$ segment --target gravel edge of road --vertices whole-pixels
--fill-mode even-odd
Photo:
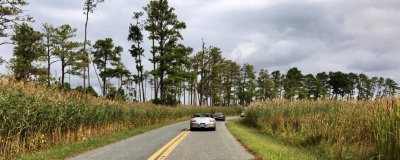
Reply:
[[[243,142],[239,140],[235,134],[233,134],[231,130],[228,126],[227,124],[226,126],[226,122],[231,123],[233,123],[229,121],[235,120],[237,119],[229,119],[231,120],[227,120],[225,123],[225,125],[230,134],[235,138],[237,142],[239,142],[244,149],[250,154],[254,156],[254,160],[262,160],[261,158],[257,156],[257,154],[250,150]]]

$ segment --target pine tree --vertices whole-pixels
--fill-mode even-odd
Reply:
[[[222,101],[221,93],[222,83],[222,67],[224,59],[222,57],[221,53],[222,53],[220,49],[216,47],[210,47],[209,54],[209,66],[207,78],[209,82],[209,87],[208,85],[209,91],[208,96],[212,98],[211,99],[210,101],[212,106],[219,105],[221,105]]]
[[[38,31],[36,31],[26,23],[22,23],[21,25],[16,25],[14,31],[15,29],[15,35],[10,38],[16,43],[13,54],[15,57],[10,60],[10,65],[9,67],[13,72],[16,79],[26,81],[32,78],[31,76],[35,75],[36,76],[45,75],[45,69],[33,63],[43,61],[45,56],[45,47],[42,42],[44,36]]]
[[[289,69],[283,82],[284,91],[284,96],[286,99],[290,99],[293,100],[299,93],[301,85],[302,85],[301,82],[303,78],[303,75],[300,73],[302,72],[295,67],[290,69]]]
[[[157,70],[158,66],[157,57],[157,48],[155,45],[156,36],[155,33],[158,27],[156,23],[156,19],[157,13],[156,8],[157,2],[152,2],[150,1],[148,5],[145,7],[143,7],[147,14],[147,18],[145,22],[145,26],[144,27],[146,31],[150,32],[150,34],[148,37],[152,42],[152,46],[150,51],[153,57],[148,60],[152,63],[153,63],[153,69],[150,73],[152,74],[154,93],[154,98],[157,102],[158,98],[159,88],[158,74]]]
[[[269,75],[267,70],[260,69],[262,70],[259,71],[259,75],[257,79],[258,95],[258,99],[264,100],[268,99],[272,99],[275,97],[276,97],[274,90],[275,84],[274,86],[274,82],[271,79]]]
[[[13,27],[17,25],[21,22],[33,22],[33,18],[31,16],[27,15],[20,15],[25,11],[20,7],[25,6],[29,4],[24,0],[0,0],[0,6],[1,4],[0,11],[0,38],[9,36],[12,34],[7,33],[7,30],[11,30],[15,28]],[[14,44],[11,42],[6,42],[8,41],[1,42],[0,40],[0,45],[9,44]],[[2,65],[5,61],[0,55],[0,65]]]
[[[190,64],[189,58],[188,56],[192,53],[193,49],[189,47],[185,47],[184,45],[180,44],[175,47],[169,56],[166,56],[166,61],[170,63],[169,64],[165,70],[166,71],[166,75],[168,75],[164,80],[164,81],[166,88],[165,95],[169,96],[168,97],[164,103],[170,105],[174,105],[178,104],[177,98],[180,93],[180,87],[182,83],[183,83],[185,79],[189,78],[190,74],[185,70],[185,67]]]
[[[385,80],[384,89],[384,96],[389,97],[394,97],[397,92],[400,88],[396,82],[390,78],[386,78]]]
[[[144,51],[142,47],[140,46],[143,41],[142,26],[143,25],[139,22],[139,18],[143,15],[143,12],[134,12],[134,14],[135,24],[131,24],[129,28],[129,34],[128,39],[129,41],[133,41],[134,43],[129,51],[134,59],[135,57],[136,69],[138,73],[139,83],[139,92],[142,96],[142,102],[146,101],[145,97],[144,88],[143,67],[142,62],[142,58]]]
[[[316,99],[322,98],[326,98],[326,96],[330,96],[328,94],[328,76],[325,72],[321,72],[316,75],[316,82],[315,86],[316,86],[314,95]]]
[[[77,54],[78,50],[77,49],[82,45],[78,42],[76,42],[69,40],[74,37],[75,37],[75,32],[78,31],[74,28],[72,28],[67,24],[65,24],[55,29],[55,34],[54,41],[55,47],[53,53],[54,55],[60,59],[61,63],[61,87],[64,88],[65,76],[67,72],[66,68],[74,63],[75,57]]]
[[[305,99],[305,98],[309,99],[313,98],[315,99],[319,96],[316,93],[317,84],[317,80],[312,74],[308,74],[304,76],[302,80],[302,88],[300,93],[299,96],[300,99]]]
[[[235,105],[237,104],[235,98],[235,91],[231,89],[233,89],[237,88],[236,85],[239,80],[240,82],[240,65],[239,65],[235,62],[230,60],[226,60],[224,70],[225,78],[226,76],[224,83],[225,93],[224,95],[226,100],[225,104],[229,106],[230,105],[232,104]]]
[[[278,71],[274,71],[271,73],[273,84],[274,82],[273,94],[271,95],[276,95],[272,98],[281,98],[282,84],[283,86],[283,84],[280,71],[276,70]]]
[[[168,66],[174,61],[167,61],[169,58],[174,56],[173,53],[174,48],[177,47],[177,41],[183,38],[179,31],[186,28],[185,23],[178,20],[173,8],[170,7],[167,0],[159,0],[157,1],[150,1],[148,5],[143,9],[147,12],[148,18],[147,22],[149,22],[145,28],[145,29],[151,33],[151,39],[158,42],[158,46],[154,46],[152,49],[154,56],[151,60],[154,64],[157,63],[158,65],[157,69],[152,71],[160,80],[160,101],[163,105],[165,103],[166,93],[168,88],[164,83],[164,78],[169,77]],[[156,51],[158,52],[158,55],[155,55]]]
[[[89,13],[93,13],[98,4],[104,2],[104,0],[85,0],[84,4],[84,8],[83,8],[85,16],[86,16],[85,25],[85,30],[83,48],[83,54],[86,55],[87,59],[86,60],[87,70],[88,86],[90,86],[90,67],[89,56],[90,56],[87,51],[88,40],[87,39],[87,32],[89,17]],[[85,89],[86,87],[85,72],[86,68],[84,68],[83,73],[83,83]]]
[[[28,3],[24,0],[0,0],[0,37],[7,37],[11,35],[7,32],[7,30],[11,30],[21,22],[33,22],[33,18],[31,16],[27,15],[21,15],[24,11],[21,7],[28,5]],[[10,42],[0,42],[0,45],[7,44]]]
[[[52,54],[52,52],[55,46],[54,42],[55,34],[55,29],[52,25],[45,23],[46,24],[42,24],[42,29],[44,40],[44,44],[46,49],[47,55],[47,82],[48,86],[50,86],[51,80],[51,72],[50,74],[51,68],[51,64],[54,62],[51,62]]]
[[[103,40],[97,40],[93,46],[94,51],[92,51],[93,57],[94,57],[93,62],[97,65],[99,70],[100,70],[100,77],[102,78],[103,84],[102,88],[103,90],[103,96],[106,96],[107,92],[106,91],[107,87],[106,82],[107,84],[107,78],[116,77],[118,76],[118,72],[116,68],[120,62],[121,58],[120,55],[123,50],[124,49],[120,46],[115,46],[112,39],[111,38],[107,38]]]
[[[240,74],[241,75],[240,79],[241,83],[240,81],[238,88],[239,89],[238,96],[240,104],[240,105],[244,106],[245,105],[249,105],[253,100],[253,99],[256,95],[255,90],[256,86],[255,81],[256,77],[255,75],[254,66],[250,64],[244,64],[241,69]]]

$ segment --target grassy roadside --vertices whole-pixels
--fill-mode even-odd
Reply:
[[[133,129],[131,130],[127,130],[102,137],[71,144],[66,145],[58,147],[42,152],[38,152],[34,154],[30,155],[25,155],[21,157],[14,158],[13,159],[24,160],[59,159],[63,159],[77,155],[86,151],[101,147],[111,143],[119,141],[130,137],[136,135],[165,126],[187,120],[187,118],[183,118],[178,120],[151,125]]]
[[[258,130],[253,128],[248,127],[242,124],[239,119],[232,120],[226,121],[226,126],[236,138],[250,150],[262,159],[266,160],[267,159],[286,159],[284,160],[291,159],[308,159],[306,160],[313,159],[320,159],[322,158],[313,152],[303,148],[299,148],[295,146],[286,143],[271,136],[264,134]]]

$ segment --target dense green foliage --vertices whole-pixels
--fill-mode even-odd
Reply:
[[[76,36],[75,34],[77,30],[76,28],[72,28],[69,24],[64,24],[57,28],[55,28],[54,37],[53,41],[54,47],[53,55],[57,57],[61,63],[61,84],[62,88],[64,87],[65,77],[65,75],[68,73],[72,74],[76,73],[72,70],[70,69],[66,70],[68,66],[77,66],[79,61],[78,56],[82,53],[78,52],[81,45],[79,42],[72,41],[71,38],[73,38]]]
[[[56,31],[53,25],[45,23],[43,25],[42,23],[43,40],[44,38],[43,44],[45,48],[47,53],[46,57],[47,63],[47,85],[50,86],[51,84],[51,63],[52,65],[51,59],[53,55],[52,56],[51,52],[54,48],[54,44],[55,32]]]
[[[25,23],[15,26],[15,35],[11,39],[17,44],[14,48],[14,56],[16,57],[11,59],[9,68],[14,72],[14,75],[17,80],[22,80],[26,81],[30,79],[31,76],[38,77],[45,74],[44,68],[38,67],[36,63],[42,61],[45,53],[44,47],[41,43],[43,36],[40,32],[36,31]]]
[[[178,43],[178,40],[183,39],[180,31],[186,28],[185,22],[179,21],[177,16],[174,12],[174,8],[170,7],[167,0],[159,0],[157,1],[150,1],[148,5],[144,9],[146,12],[148,17],[145,29],[151,33],[149,39],[156,41],[159,45],[153,45],[152,49],[153,50],[153,57],[151,61],[159,66],[152,71],[154,77],[159,79],[160,102],[167,105],[166,100],[172,98],[172,101],[176,101],[177,88],[185,78],[185,72],[187,71],[181,68],[189,64],[187,64],[188,55],[192,52],[192,48],[183,45]],[[158,95],[154,98],[157,99]]]
[[[205,112],[212,113],[221,111],[229,115],[237,114],[241,112],[241,108],[237,107],[199,107],[183,106],[171,107],[159,106],[149,103],[145,104],[141,103],[131,103],[119,101],[112,101],[102,98],[98,98],[83,95],[77,92],[61,92],[56,88],[50,88],[32,83],[17,83],[2,81],[0,85],[0,157],[10,157],[22,154],[46,149],[52,146],[68,143],[80,141],[116,132],[126,129],[174,120],[184,117],[188,117],[198,112]]]
[[[107,78],[120,77],[130,74],[128,70],[124,69],[124,65],[120,62],[121,60],[121,53],[124,49],[120,46],[118,46],[114,45],[113,41],[111,38],[107,38],[103,40],[97,40],[93,46],[94,50],[92,53],[93,57],[94,57],[93,62],[97,65],[99,70],[101,71],[99,75],[102,79],[103,83],[102,90],[103,88],[103,96],[107,96],[107,89],[108,89],[112,88],[106,86],[107,80]]]
[[[18,24],[18,22],[29,21],[33,21],[33,18],[29,16],[25,15],[20,15],[25,11],[20,7],[27,5],[28,3],[24,0],[0,0],[0,27],[0,37],[6,37],[11,35],[6,30],[13,29],[14,25]],[[0,45],[7,43],[8,42],[0,42]]]
[[[287,101],[258,102],[254,103],[246,109],[246,116],[244,122],[249,126],[255,127],[267,134],[279,137],[284,140],[296,145],[306,147],[310,147],[332,158],[349,159],[369,159],[373,158],[384,159],[398,159],[400,146],[398,137],[400,136],[399,127],[400,120],[399,104],[398,99],[384,99],[372,101]]]
[[[143,15],[143,12],[134,12],[134,16],[133,17],[136,21],[136,23],[130,25],[129,30],[128,40],[134,42],[134,43],[129,51],[132,57],[135,59],[137,74],[133,79],[137,79],[137,83],[139,84],[139,90],[138,88],[139,94],[139,100],[143,102],[147,101],[146,100],[145,98],[144,83],[143,71],[144,69],[142,63],[142,58],[144,55],[144,49],[140,46],[143,41],[143,36],[142,32],[143,28],[141,22],[139,22],[139,18]]]

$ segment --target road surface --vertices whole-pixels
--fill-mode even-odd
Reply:
[[[82,154],[69,159],[72,160],[127,160],[125,159],[134,160],[156,159],[179,160],[195,159],[220,160],[243,160],[254,159],[254,157],[243,148],[229,132],[225,126],[225,122],[218,121],[216,131],[188,131],[189,121],[190,120],[183,122],[167,126],[126,139]]]

